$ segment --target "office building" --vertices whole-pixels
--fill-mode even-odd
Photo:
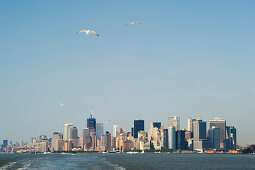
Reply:
[[[164,129],[164,127],[162,131],[161,129],[161,149],[168,149],[169,144],[168,143],[169,139],[168,138],[168,129]]]
[[[87,119],[87,129],[88,127],[90,134],[92,132],[96,133],[96,119],[92,117],[92,114],[90,114],[90,118]]]
[[[119,130],[119,125],[113,125],[113,137],[117,138],[120,133]],[[132,133],[132,131],[130,132]],[[132,136],[133,136],[134,135],[132,135]]]
[[[208,138],[210,142],[210,148],[216,149],[219,150],[220,148],[220,129],[215,127],[216,126],[211,126],[213,127],[209,129],[208,134]]]
[[[161,127],[161,122],[152,122],[152,126],[158,128],[160,131]]]
[[[169,128],[168,126],[168,149],[174,149],[172,150],[176,149],[176,131],[174,126],[170,126]]]
[[[59,145],[59,140],[62,140],[63,138],[63,134],[58,132],[54,132],[52,136],[51,145],[51,150],[54,151],[59,151],[60,146]]]
[[[168,127],[173,126],[174,126],[176,130],[180,130],[180,117],[178,116],[169,116],[168,119]]]
[[[226,120],[224,120],[220,118],[216,118],[215,120],[211,120],[209,121],[210,125],[210,128],[214,127],[213,126],[220,129],[220,148],[223,149],[224,149],[224,144],[226,137]]]
[[[66,123],[65,125],[64,123],[64,127],[63,140],[65,141],[69,141],[70,139],[70,128],[74,127],[75,126],[71,123]]]
[[[191,132],[193,132],[193,122],[197,120],[196,119],[188,118],[188,123],[187,130]]]
[[[100,138],[101,138],[101,137],[104,133],[104,127],[103,123],[96,123],[96,133],[97,139]]]
[[[206,122],[205,122],[201,120],[197,120],[193,122],[193,130],[194,128],[193,137],[196,142],[197,141],[201,139],[206,139]]]
[[[237,141],[236,132],[236,128],[234,126],[230,126],[230,136],[231,140],[230,141],[230,149],[232,150],[236,150],[237,148]]]
[[[107,131],[106,130],[105,141],[105,150],[107,151],[111,151],[111,133]]]
[[[181,130],[177,130],[176,133],[176,149],[183,150],[187,150],[187,143],[185,139],[185,131]]]
[[[8,146],[8,140],[6,138],[4,141],[3,139],[3,143],[2,147],[5,148]]]
[[[195,121],[193,123],[193,149],[196,150],[201,150],[199,151],[210,148],[210,143],[208,139],[206,139],[206,122],[202,121],[200,117]]]
[[[91,140],[90,133],[88,128],[86,128],[82,130],[80,142],[81,143],[81,147],[84,151],[84,149],[88,149],[89,148],[91,144]]]
[[[138,137],[138,133],[139,131],[143,131],[144,129],[144,120],[134,120],[134,131],[133,135],[134,133],[134,138],[137,138]]]

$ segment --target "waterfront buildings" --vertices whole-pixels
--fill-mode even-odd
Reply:
[[[54,151],[61,151],[63,150],[64,142],[63,138],[63,134],[58,132],[54,132],[52,136],[51,145],[51,150]]]
[[[176,149],[183,150],[187,150],[187,141],[185,139],[185,131],[183,130],[177,130],[176,133]]]
[[[168,126],[168,149],[174,149],[172,150],[176,149],[176,130],[174,126],[170,126],[169,128]]]
[[[197,120],[196,119],[188,118],[187,130],[191,132],[193,132],[193,122]]]
[[[216,126],[212,126],[208,131],[208,138],[210,142],[210,148],[213,148],[217,150],[220,150],[220,129],[215,127]]]
[[[180,117],[178,116],[169,116],[168,119],[168,127],[173,126],[174,126],[176,130],[180,130]]]
[[[143,131],[144,129],[144,120],[134,120],[134,133],[133,131],[134,138],[137,138],[138,137],[138,133],[139,131]]]
[[[41,135],[38,137],[33,137],[29,143],[13,144],[11,141],[8,146],[8,141],[4,140],[0,148],[0,151],[7,152],[25,152],[29,149],[29,152],[68,151],[88,151],[109,152],[114,151],[118,152],[142,150],[153,150],[157,151],[160,150],[164,151],[173,150],[185,150],[204,151],[204,150],[216,152],[224,150],[220,146],[221,132],[219,127],[224,127],[224,124],[217,120],[218,127],[212,125],[207,132],[206,122],[199,117],[197,120],[188,118],[188,130],[177,130],[179,125],[178,120],[181,120],[175,116],[171,117],[168,117],[168,123],[169,127],[165,128],[161,122],[152,122],[148,131],[144,131],[144,120],[134,120],[134,124],[131,132],[129,131],[125,132],[119,125],[113,125],[113,133],[103,131],[103,123],[96,123],[96,119],[91,116],[87,119],[87,128],[82,129],[80,137],[78,135],[78,129],[71,123],[64,124],[63,133],[58,132],[54,132],[51,138],[49,138],[45,135]],[[225,126],[224,151],[230,150],[232,154],[237,151],[232,151],[237,148],[236,141],[236,130],[234,126]],[[216,122],[210,121],[211,125]]]
[[[103,123],[96,123],[96,134],[97,138],[100,138],[104,133],[104,127]]]
[[[209,121],[210,125],[210,128],[214,127],[213,126],[220,129],[220,147],[223,151],[224,149],[224,144],[226,137],[226,120],[224,120],[221,118],[216,118],[215,120],[211,120]]]
[[[206,137],[206,122],[202,121],[203,120],[199,117],[196,121],[193,122],[193,131],[194,129],[193,136],[193,149],[196,150],[202,150],[210,148],[210,143],[209,141]]]
[[[119,125],[113,125],[113,137],[115,137],[116,138],[119,134],[120,133],[119,130]],[[132,135],[133,137],[133,134]]]
[[[92,117],[92,114],[90,114],[90,118],[87,119],[87,128],[88,128],[90,133],[93,132],[91,133],[96,133],[96,119]]]
[[[63,140],[65,141],[69,141],[70,139],[70,128],[74,127],[75,126],[71,123],[66,123],[65,125],[64,123],[64,127]],[[40,139],[41,141],[41,138]]]

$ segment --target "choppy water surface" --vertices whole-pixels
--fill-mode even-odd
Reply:
[[[85,153],[83,154],[35,154],[0,154],[0,169],[255,169],[255,155],[251,155],[209,154],[107,154]]]

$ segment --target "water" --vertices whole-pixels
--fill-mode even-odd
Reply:
[[[11,154],[0,154],[0,169],[255,169],[255,155],[224,154],[156,154],[152,153],[138,154],[108,154],[86,153],[80,154]]]

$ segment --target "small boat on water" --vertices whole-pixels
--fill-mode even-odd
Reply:
[[[138,154],[140,152],[135,152],[134,152],[131,151],[126,153],[130,154]]]

